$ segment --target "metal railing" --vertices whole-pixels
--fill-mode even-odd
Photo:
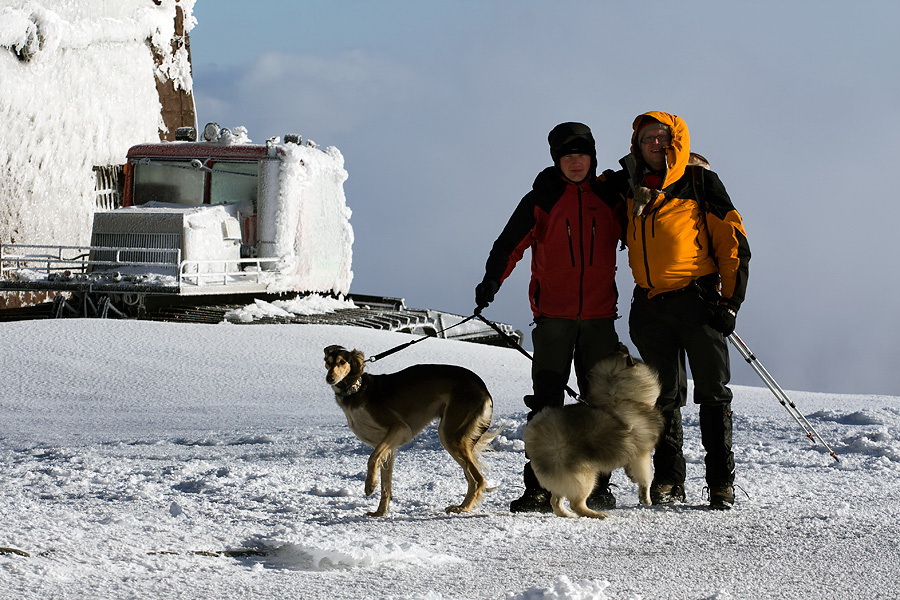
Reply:
[[[112,280],[123,284],[131,281],[144,283],[155,277],[170,277],[171,281],[164,284],[171,286],[198,288],[205,286],[223,286],[247,284],[263,285],[274,272],[265,270],[281,260],[276,258],[217,259],[211,260],[181,260],[181,250],[177,248],[152,248],[153,257],[162,260],[133,260],[135,256],[148,257],[147,248],[98,246],[60,246],[32,244],[0,244],[0,280],[88,281],[101,283]]]
[[[14,279],[17,272],[31,271],[50,279],[59,274],[88,276],[94,272],[100,270],[134,268],[146,271],[150,269],[160,269],[170,271],[173,277],[177,275],[181,254],[181,249],[159,249],[160,254],[171,256],[171,258],[163,261],[136,261],[123,258],[123,254],[141,252],[142,248],[119,248],[100,246],[62,246],[31,244],[0,244],[0,279]],[[102,253],[104,260],[91,259],[92,253]]]
[[[178,277],[179,284],[200,286],[207,285],[231,285],[239,283],[247,283],[264,284],[266,278],[271,278],[273,271],[267,271],[262,268],[264,264],[268,265],[278,263],[282,259],[274,258],[248,258],[246,259],[187,260],[180,262]]]

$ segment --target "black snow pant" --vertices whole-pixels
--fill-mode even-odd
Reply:
[[[530,410],[528,420],[547,406],[562,406],[565,401],[565,389],[574,365],[579,394],[586,391],[589,372],[600,360],[617,350],[619,342],[613,319],[595,319],[583,320],[540,317],[536,319],[536,325],[532,333],[534,351],[532,369],[533,395],[525,397],[525,404]],[[529,462],[524,467],[524,481],[527,492],[541,489]],[[609,476],[598,479],[597,487],[607,488],[609,481]]]
[[[734,484],[734,458],[732,446],[732,393],[727,385],[730,379],[730,363],[727,342],[723,335],[709,326],[710,308],[691,285],[684,289],[648,298],[645,290],[637,286],[633,296],[629,320],[630,335],[643,360],[658,371],[662,390],[657,405],[665,418],[665,428],[654,453],[654,484],[684,484],[686,475],[681,410],[687,399],[687,369],[689,365],[694,385],[694,402],[698,404],[701,440],[706,453],[706,482],[710,490]]]

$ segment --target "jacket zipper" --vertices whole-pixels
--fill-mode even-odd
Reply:
[[[583,311],[584,295],[585,262],[584,249],[584,225],[583,204],[582,191],[579,185],[578,190],[578,217],[579,221],[578,225],[579,237],[580,268],[579,281],[579,303],[577,317],[579,320]]]
[[[648,254],[647,236],[646,227],[646,221],[647,217],[644,215],[640,215],[641,225],[641,235],[643,255],[643,259],[647,283],[650,289],[654,288],[650,275],[650,268]]]
[[[594,251],[594,247],[596,234],[596,218],[592,218],[591,235],[590,246],[589,261],[589,265],[593,266]]]

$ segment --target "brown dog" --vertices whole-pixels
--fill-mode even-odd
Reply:
[[[371,516],[382,516],[387,513],[392,494],[392,469],[397,448],[412,441],[426,426],[436,419],[441,419],[438,428],[440,442],[463,469],[469,490],[461,504],[448,506],[446,512],[468,512],[480,499],[487,484],[478,463],[479,452],[493,437],[486,433],[492,418],[492,399],[482,379],[470,370],[458,366],[435,364],[415,365],[392,374],[374,375],[363,372],[365,360],[362,352],[333,345],[325,348],[326,381],[333,389],[337,403],[345,414],[349,426],[359,439],[375,449],[369,457],[365,487],[366,496],[374,492],[381,471],[381,496],[377,511],[366,513]]]

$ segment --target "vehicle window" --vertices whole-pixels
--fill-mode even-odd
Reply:
[[[134,164],[134,190],[133,201],[135,205],[141,205],[150,202],[159,202],[191,206],[203,204],[204,194],[205,172],[191,167],[190,163],[185,161],[174,161],[155,160]]]
[[[257,202],[258,180],[258,162],[247,163],[231,162],[216,162],[212,168],[210,204],[239,204],[249,202],[255,207]]]

